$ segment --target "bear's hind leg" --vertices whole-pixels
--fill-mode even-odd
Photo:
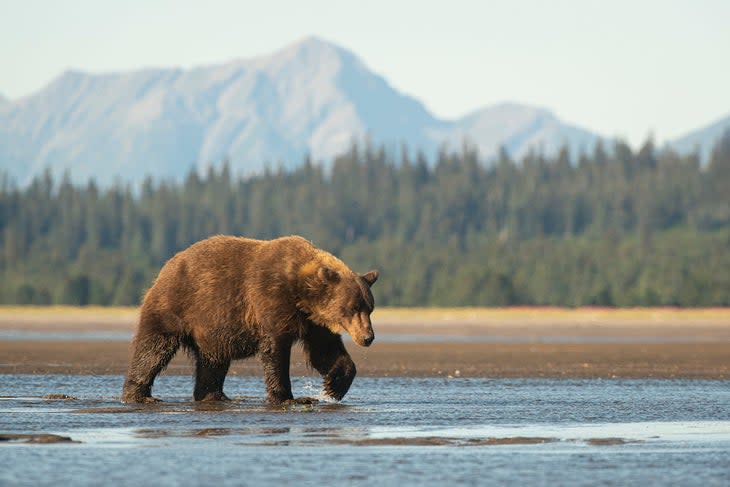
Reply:
[[[149,332],[142,327],[135,337],[132,346],[132,352],[127,374],[123,387],[122,402],[131,403],[157,402],[159,400],[151,396],[152,385],[156,377],[168,364],[175,354],[180,344],[178,336]]]
[[[194,393],[194,397],[195,401],[224,401],[231,400],[223,393],[223,384],[230,365],[230,361],[223,362],[219,364],[213,364],[199,356],[198,355],[196,363],[196,379]]]

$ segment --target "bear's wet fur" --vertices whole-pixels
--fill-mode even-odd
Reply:
[[[226,400],[222,387],[231,361],[257,355],[263,366],[268,400],[275,404],[293,401],[289,372],[291,347],[294,343],[301,342],[309,362],[324,378],[324,392],[338,401],[346,394],[356,374],[355,365],[343,344],[340,332],[347,331],[358,345],[369,346],[374,338],[370,317],[374,304],[370,288],[379,275],[375,270],[359,276],[337,258],[296,235],[268,241],[229,236],[215,236],[196,243],[172,257],[162,268],[155,282],[145,295],[131,349],[130,363],[123,388],[122,401],[132,403],[157,401],[150,393],[156,377],[167,365],[181,346],[195,359],[196,370],[194,400]]]

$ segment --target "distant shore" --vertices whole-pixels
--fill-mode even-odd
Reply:
[[[730,308],[699,309],[649,308],[633,309],[581,308],[575,309],[518,307],[497,309],[485,308],[381,308],[372,315],[377,341],[369,348],[360,348],[348,341],[347,346],[357,365],[359,375],[368,376],[513,377],[618,378],[679,378],[730,379]],[[0,331],[35,332],[37,339],[0,340],[0,373],[43,374],[122,374],[127,367],[128,342],[79,339],[61,341],[43,339],[43,333],[86,332],[133,332],[137,316],[137,308],[0,307]],[[234,362],[230,374],[261,375],[261,367],[255,359]],[[184,353],[178,353],[165,374],[192,374],[192,368]],[[297,348],[292,363],[293,375],[311,375]]]

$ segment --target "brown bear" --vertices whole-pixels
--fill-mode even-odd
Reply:
[[[223,392],[223,383],[232,360],[257,355],[263,366],[269,402],[276,404],[293,401],[289,372],[291,348],[295,342],[302,342],[309,364],[324,377],[324,392],[338,401],[346,394],[356,374],[356,368],[344,346],[340,333],[346,330],[357,344],[367,347],[375,340],[370,318],[375,304],[370,289],[379,276],[377,270],[359,275],[350,270],[342,261],[297,235],[267,241],[229,236],[215,236],[196,243],[172,257],[162,268],[154,284],[147,292],[140,310],[140,318],[132,344],[131,357],[122,395],[122,402],[154,402],[151,392],[154,379],[164,369],[180,347],[186,349],[196,361],[194,397],[196,401],[228,399]],[[296,402],[307,402],[310,398],[301,398]]]

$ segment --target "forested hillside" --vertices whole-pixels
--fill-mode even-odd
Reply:
[[[458,153],[440,152],[430,166],[424,158],[392,153],[373,146],[356,146],[336,160],[328,173],[307,161],[294,171],[270,170],[255,177],[233,178],[227,164],[202,176],[192,170],[183,183],[148,180],[137,190],[120,184],[102,190],[92,181],[82,187],[71,185],[69,177],[55,182],[49,172],[20,189],[5,176],[0,186],[1,301],[5,303],[136,304],[166,259],[196,240],[219,233],[265,238],[298,233],[338,255],[357,271],[379,268],[382,276],[374,290],[379,305],[512,305],[516,304],[637,306],[652,305],[702,306],[730,304],[730,131],[718,143],[705,169],[696,158],[657,151],[650,140],[636,154],[622,142],[609,147],[599,145],[576,161],[569,160],[567,149],[551,160],[534,153],[514,162],[503,152],[494,166],[486,167],[466,144]]]

